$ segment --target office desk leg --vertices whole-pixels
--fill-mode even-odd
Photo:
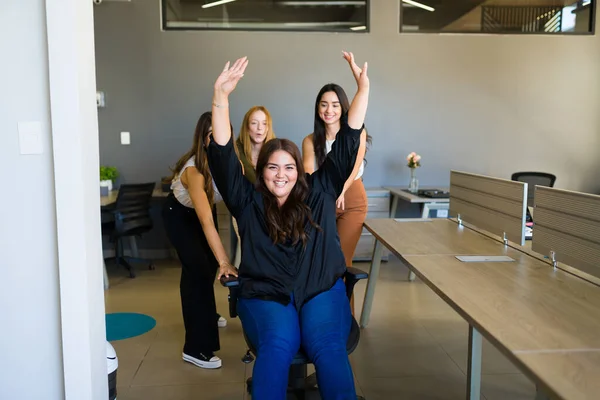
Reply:
[[[481,384],[481,374],[482,352],[482,336],[473,326],[469,325],[469,336],[468,359],[467,390],[467,400],[480,400]]]
[[[423,203],[423,209],[421,218],[424,219],[425,219],[429,218],[430,212],[430,208],[428,203]]]
[[[103,272],[103,278],[104,288],[105,290],[109,289],[109,279],[107,274],[107,270],[104,258],[102,256]]]
[[[390,218],[395,218],[396,213],[397,209],[398,201],[398,196],[396,195],[392,195],[392,202],[390,210]]]
[[[376,284],[378,277],[381,262],[382,252],[382,244],[376,238],[375,240],[373,256],[369,272],[368,282],[367,283],[361,316],[360,321],[360,326],[364,329],[367,325],[369,320]]]

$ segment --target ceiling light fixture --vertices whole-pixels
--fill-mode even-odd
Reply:
[[[237,0],[221,0],[206,4],[205,4],[200,7],[204,8],[208,8],[224,4],[232,2]]]
[[[366,0],[354,0],[352,1],[342,0],[340,1],[283,1],[277,4],[289,6],[348,6],[346,5],[362,6],[366,5]]]
[[[418,2],[411,0],[401,0],[405,3],[413,5],[413,6],[421,8],[431,12],[435,11],[435,9],[434,8]]]

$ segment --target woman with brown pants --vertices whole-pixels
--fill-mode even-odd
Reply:
[[[306,173],[312,173],[318,169],[324,161],[331,148],[341,127],[341,122],[347,119],[348,112],[350,105],[345,91],[338,84],[326,84],[317,95],[315,106],[314,129],[313,133],[305,137],[302,144],[303,162]],[[364,159],[368,137],[366,130],[362,131],[360,139],[360,145],[355,165],[352,173],[345,183],[342,193],[336,201],[336,224],[347,267],[352,265],[353,256],[362,232],[363,225],[368,209],[368,202],[362,179],[365,165]],[[352,297],[351,304],[352,313],[354,314],[354,302]]]

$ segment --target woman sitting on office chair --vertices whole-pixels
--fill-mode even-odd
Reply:
[[[274,139],[264,144],[257,161],[257,178],[255,186],[246,180],[234,151],[229,119],[229,96],[242,76],[247,65],[246,58],[239,59],[229,68],[229,62],[215,82],[213,102],[213,136],[208,149],[208,160],[214,179],[226,205],[239,224],[243,253],[239,271],[240,285],[237,311],[248,339],[255,345],[258,352],[253,372],[252,396],[257,399],[285,399],[289,367],[300,346],[315,366],[320,394],[325,399],[356,399],[353,376],[346,349],[352,321],[349,304],[342,278],[346,270],[346,263],[339,243],[335,222],[335,203],[354,167],[368,102],[369,83],[366,66],[361,69],[355,64],[351,53],[344,53],[358,85],[358,90],[330,153],[319,170],[311,175],[305,173],[298,147],[287,139]],[[218,276],[236,274],[227,266],[222,266]]]
[[[168,197],[163,208],[163,219],[169,240],[176,250],[182,265],[180,292],[185,330],[185,342],[183,350],[183,360],[203,368],[221,368],[221,359],[213,354],[220,349],[218,327],[226,326],[226,320],[217,314],[213,287],[216,273],[220,266],[224,268],[232,267],[217,230],[215,202],[220,200],[220,195],[216,189],[208,166],[206,150],[212,131],[211,112],[206,112],[200,117],[196,127],[192,148],[180,158],[175,167],[171,186],[172,192]]]

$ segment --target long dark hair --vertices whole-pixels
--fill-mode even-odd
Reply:
[[[326,129],[325,124],[319,115],[319,105],[324,94],[328,92],[334,92],[338,97],[342,111],[340,121],[347,120],[350,104],[347,95],[342,87],[334,83],[330,83],[323,86],[316,97],[314,117],[313,142],[317,166],[320,167],[326,159]],[[367,144],[371,145],[372,138],[367,132]]]
[[[195,166],[205,179],[204,188],[210,204],[214,204],[214,190],[212,182],[212,178],[208,164],[207,153],[205,145],[206,144],[208,135],[212,132],[212,112],[205,112],[200,117],[197,123],[195,130],[192,147],[179,159],[172,170],[173,174],[171,178],[172,179],[178,174],[179,174],[185,163],[193,156],[195,156]]]
[[[321,229],[312,219],[312,214],[310,209],[305,203],[310,191],[303,165],[300,150],[291,140],[276,138],[264,143],[258,157],[256,171],[257,177],[256,184],[257,190],[263,194],[265,209],[266,220],[270,238],[276,243],[284,243],[290,239],[293,245],[301,241],[305,246],[308,236],[305,227],[307,220],[314,228]],[[298,175],[296,183],[292,189],[285,203],[280,208],[277,199],[268,189],[264,180],[264,170],[272,154],[280,149],[291,155],[295,162]]]

